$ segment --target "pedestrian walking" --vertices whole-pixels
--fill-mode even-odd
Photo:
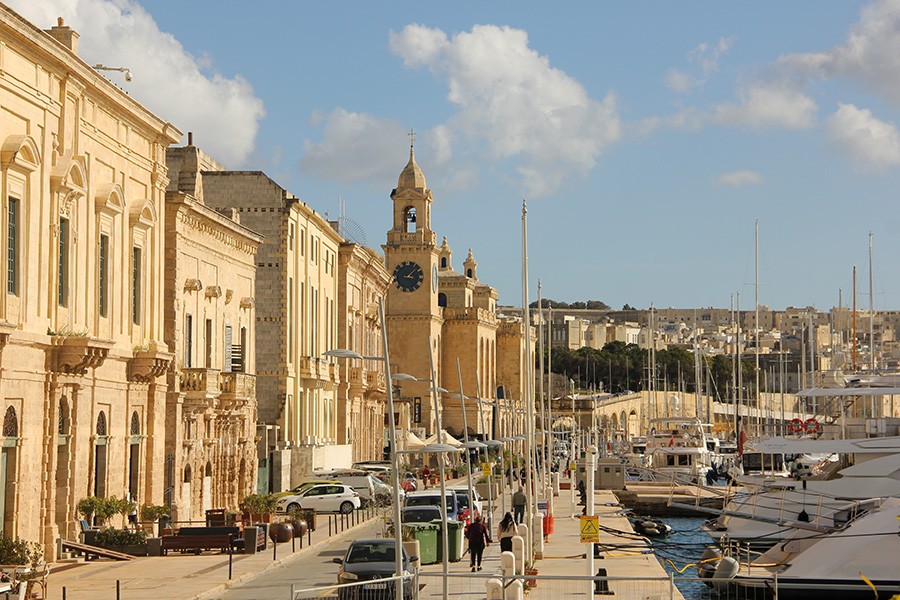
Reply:
[[[512,539],[516,533],[516,525],[512,513],[506,512],[498,528],[498,536],[500,543],[500,548],[501,552],[512,551]]]
[[[423,484],[423,489],[428,489],[428,482],[430,475],[430,471],[427,465],[423,467],[421,474],[422,474]]]
[[[514,512],[515,523],[518,524],[524,522],[525,509],[527,498],[525,494],[523,486],[520,485],[517,491],[513,494],[512,501]]]
[[[491,542],[491,538],[490,533],[482,521],[481,517],[477,516],[474,521],[466,527],[465,533],[468,543],[471,571],[473,572],[482,570],[481,566],[483,551]]]

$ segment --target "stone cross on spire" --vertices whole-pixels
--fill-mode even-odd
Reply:
[[[411,150],[413,149],[414,145],[415,137],[415,133],[413,129],[409,129],[411,130],[407,133],[407,135],[410,139],[410,146]]]

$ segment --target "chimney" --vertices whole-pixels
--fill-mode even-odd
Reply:
[[[64,26],[64,21],[62,17],[58,17],[58,22],[57,26],[53,27],[49,30],[44,30],[46,32],[64,46],[77,55],[78,38],[79,34],[67,26]]]
[[[193,134],[190,130],[188,133],[188,138],[187,145],[189,146],[193,146]]]

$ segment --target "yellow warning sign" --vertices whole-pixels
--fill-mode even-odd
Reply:
[[[483,464],[482,462],[482,473],[484,477],[490,477],[492,472],[492,464],[488,462],[484,462]]]
[[[580,541],[583,543],[595,543],[599,542],[599,535],[598,516],[580,516]]]

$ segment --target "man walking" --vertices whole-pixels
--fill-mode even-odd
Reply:
[[[517,491],[513,494],[512,501],[514,512],[514,518],[517,525],[524,521],[525,510],[527,499],[524,492],[524,488],[520,485]]]

